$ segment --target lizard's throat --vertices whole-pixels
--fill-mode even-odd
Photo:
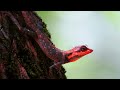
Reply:
[[[69,58],[68,56],[68,58],[69,62],[73,62],[81,58],[81,57],[77,55],[75,56]]]

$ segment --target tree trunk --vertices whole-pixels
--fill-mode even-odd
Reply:
[[[0,78],[3,79],[66,79],[65,72],[66,72],[64,68],[62,67],[60,71],[61,73],[61,74],[55,69],[53,67],[51,74],[52,72],[52,76],[49,75],[49,68],[54,62],[44,54],[40,47],[36,42],[34,38],[36,37],[34,30],[32,31],[31,32],[30,25],[32,26],[32,23],[25,21],[25,18],[28,19],[22,15],[22,11],[0,11]],[[36,22],[37,22],[35,18],[36,18],[39,20],[40,28],[45,34],[49,38],[51,38],[49,33],[46,27],[46,25],[42,20],[40,17],[38,17],[36,13],[32,11],[25,11],[32,17],[34,18],[30,19],[36,24]],[[28,24],[28,23],[29,23],[29,27]],[[36,16],[33,16],[34,15]]]

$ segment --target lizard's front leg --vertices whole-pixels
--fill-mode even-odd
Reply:
[[[61,78],[62,76],[62,75],[60,71],[61,69],[61,67],[63,63],[62,62],[59,62],[55,63],[51,66],[49,68],[49,74],[50,78],[52,75],[53,77],[52,70],[54,67],[58,72],[60,75]]]

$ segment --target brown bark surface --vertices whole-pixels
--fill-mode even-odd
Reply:
[[[32,30],[30,34],[25,31],[28,27],[22,15],[21,11],[0,11],[0,79],[66,79],[65,72],[66,72],[64,68],[62,67],[60,71],[61,73],[61,74],[55,69],[53,67],[52,72],[52,76],[53,77],[49,76],[49,67],[53,64],[53,60],[49,59],[43,52],[37,43],[35,42],[34,37],[34,31],[32,35]],[[50,35],[45,24],[42,20],[41,18],[36,16],[36,17],[40,19],[40,25],[44,33],[50,38]],[[16,21],[19,23],[22,28],[21,27],[21,31],[19,30],[19,26],[16,25]],[[32,10],[31,13],[35,14]],[[17,20],[15,21],[13,19]],[[37,57],[36,55],[37,53]]]

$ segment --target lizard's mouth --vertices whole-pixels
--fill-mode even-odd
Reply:
[[[93,52],[93,50],[88,48],[89,49],[84,52],[75,52],[73,53],[69,56],[68,57],[69,61],[72,62],[73,62],[79,59],[84,56]]]
[[[75,56],[69,59],[70,62],[73,62],[79,59],[81,57],[77,55],[78,56]]]
[[[93,52],[93,50],[88,48],[85,52],[80,52],[79,55],[80,57],[84,56]]]

